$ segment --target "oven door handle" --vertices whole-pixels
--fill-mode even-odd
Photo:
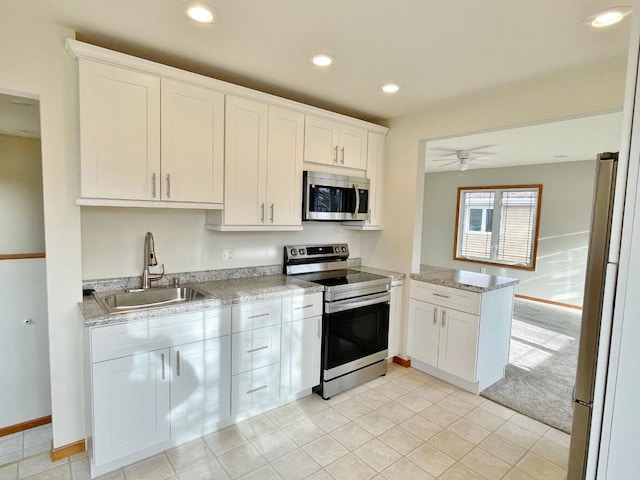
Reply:
[[[382,293],[369,296],[361,300],[354,299],[350,299],[333,302],[325,302],[325,312],[328,314],[336,313],[348,310],[352,310],[357,308],[389,302],[391,297],[389,293]]]
[[[360,197],[359,190],[356,184],[353,184],[353,188],[355,192],[355,196],[356,200],[355,208],[353,214],[355,216],[357,215],[359,211],[360,201]]]

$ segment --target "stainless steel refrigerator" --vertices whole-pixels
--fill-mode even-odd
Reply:
[[[598,156],[587,266],[580,338],[574,397],[573,419],[567,480],[583,480],[587,470],[587,454],[589,450],[590,432],[592,427],[600,429],[600,418],[592,420],[598,355],[608,351],[608,345],[604,350],[601,345],[601,329],[603,314],[608,315],[611,310],[605,303],[605,292],[607,272],[615,271],[616,264],[609,264],[609,250],[618,153],[603,153]]]

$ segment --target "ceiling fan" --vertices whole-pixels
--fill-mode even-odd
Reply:
[[[474,163],[478,162],[483,163],[490,159],[493,152],[482,151],[481,150],[495,145],[487,145],[485,146],[481,146],[470,149],[463,149],[455,150],[443,148],[437,148],[432,150],[450,152],[442,155],[443,158],[433,159],[434,162],[449,162],[439,166],[441,168],[458,163],[460,171],[465,171],[469,169],[472,162]],[[456,157],[456,160],[450,161],[453,159],[448,157]]]

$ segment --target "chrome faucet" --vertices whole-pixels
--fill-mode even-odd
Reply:
[[[160,279],[164,277],[164,264],[162,264],[162,273],[150,273],[149,268],[157,265],[153,236],[151,232],[147,232],[145,236],[144,245],[144,266],[142,276],[142,289],[147,289],[151,287],[151,282]]]

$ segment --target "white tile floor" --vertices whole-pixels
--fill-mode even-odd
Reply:
[[[566,478],[569,436],[485,399],[472,395],[414,369],[407,369],[391,364],[387,375],[325,401],[315,394],[104,476],[103,480],[129,480],[286,479],[373,479],[402,480],[420,479],[461,480],[553,480]],[[0,468],[0,480],[30,479],[35,480],[85,480],[89,478],[89,464],[85,453],[52,464],[45,453]]]
[[[36,454],[41,452],[50,450],[52,442],[52,424],[41,425],[28,430],[1,437],[0,438],[0,465],[4,465]]]

